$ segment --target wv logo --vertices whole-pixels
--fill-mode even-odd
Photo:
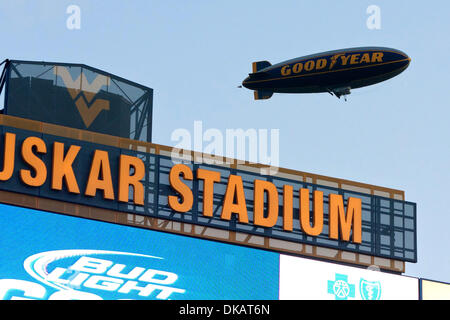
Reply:
[[[360,278],[360,293],[363,300],[379,300],[381,296],[381,283],[378,281],[368,281],[364,279]]]
[[[83,72],[74,80],[66,67],[58,66],[53,68],[55,75],[60,76],[62,79],[79,112],[84,124],[88,128],[97,117],[102,110],[110,110],[110,104],[108,100],[100,99],[94,99],[95,95],[99,92],[102,86],[108,86],[110,78],[106,76],[99,74],[97,76],[90,84]],[[82,88],[86,88],[88,90],[82,90]]]

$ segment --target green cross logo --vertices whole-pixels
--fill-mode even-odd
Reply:
[[[348,276],[346,275],[336,273],[335,275],[335,279],[333,282],[332,280],[328,280],[328,293],[330,294],[334,294],[335,298],[335,300],[347,300],[347,298],[354,298],[355,296],[355,285],[353,284],[349,284],[348,281]]]

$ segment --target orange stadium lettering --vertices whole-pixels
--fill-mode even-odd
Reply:
[[[64,190],[72,194],[81,194],[87,197],[95,197],[98,192],[107,200],[116,200],[120,202],[130,202],[129,188],[133,188],[132,202],[137,205],[144,206],[144,189],[142,181],[145,176],[145,166],[142,160],[137,157],[120,154],[118,161],[118,174],[112,174],[109,151],[95,150],[90,158],[83,156],[80,161],[88,161],[89,172],[86,183],[81,187],[73,165],[82,147],[54,141],[49,147],[44,140],[38,137],[30,136],[24,139],[21,146],[16,146],[16,134],[7,132],[4,137],[3,150],[3,167],[0,173],[0,182],[10,180],[15,172],[22,183],[27,186],[39,188],[48,180],[51,189],[57,191]],[[294,187],[284,184],[281,197],[274,183],[256,178],[253,182],[253,199],[246,198],[242,177],[238,175],[229,174],[221,207],[220,218],[229,221],[235,216],[240,223],[247,224],[251,223],[258,227],[273,228],[280,220],[284,231],[293,231],[294,219]],[[324,221],[328,224],[328,238],[333,239],[361,243],[361,213],[362,209],[361,198],[349,197],[345,208],[343,196],[338,194],[328,194],[328,219],[324,219],[324,195],[322,191],[314,191],[312,195],[312,208],[310,208],[310,189],[300,188],[298,192],[299,203],[298,218],[301,229],[308,236],[319,236],[324,230]],[[184,182],[196,179],[203,183],[203,197],[201,213],[204,217],[213,217],[214,184],[221,182],[221,172],[198,168],[195,173],[185,164],[176,164],[170,169],[169,183],[175,194],[168,194],[168,205],[173,211],[184,213],[190,212],[194,204],[194,195],[192,189]],[[15,169],[16,157],[20,157],[26,168]],[[46,153],[51,153],[51,164],[46,163],[42,158]],[[247,203],[251,199],[254,211],[250,215],[247,211]],[[21,154],[16,156],[16,150]],[[118,181],[113,181],[116,176]]]
[[[27,164],[28,168],[18,170],[19,177],[23,184],[33,187],[41,187],[50,178],[52,190],[63,190],[63,181],[68,191],[74,194],[80,194],[80,188],[72,165],[80,150],[80,146],[73,145],[69,146],[68,151],[64,153],[65,145],[60,142],[53,142],[52,166],[48,169],[44,162],[38,155],[46,154],[49,149],[42,138],[30,136],[25,139],[20,148],[22,160]],[[114,189],[108,151],[96,150],[91,160],[88,179],[83,195],[94,197],[98,191],[103,192],[103,198],[123,202],[129,202],[129,186],[134,188],[132,201],[138,205],[144,205],[144,189],[141,181],[145,174],[145,166],[141,159],[126,155],[120,155],[119,163],[118,188],[118,196],[114,195]],[[0,172],[0,182],[9,180],[13,176],[15,163],[16,133],[5,133],[4,148],[3,168]],[[130,171],[133,167],[134,173],[130,176]]]
[[[206,217],[213,217],[214,184],[221,181],[220,172],[203,169],[197,169],[196,174],[185,164],[176,164],[171,169],[169,175],[169,183],[178,195],[168,195],[168,203],[171,209],[178,212],[189,212],[193,206],[193,192],[182,180],[191,180],[197,179],[203,181],[203,202],[202,215]],[[328,236],[332,239],[339,239],[356,243],[361,243],[361,212],[362,208],[361,199],[350,196],[347,201],[347,209],[345,210],[343,196],[336,194],[329,194],[328,209],[329,221]],[[271,228],[277,223],[280,214],[279,194],[275,185],[268,181],[255,179],[253,183],[253,224],[257,226]],[[236,216],[239,222],[246,224],[250,223],[243,183],[241,176],[229,174],[220,214],[221,219],[231,220],[232,214]],[[323,192],[314,190],[313,197],[312,220],[310,210],[310,190],[302,187],[299,191],[300,204],[299,215],[302,230],[308,235],[315,236],[321,234],[324,228]],[[283,185],[282,213],[283,229],[287,231],[293,231],[293,187],[289,185]]]

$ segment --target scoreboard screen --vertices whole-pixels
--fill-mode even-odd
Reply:
[[[271,252],[183,236],[47,212],[8,205],[0,204],[0,241],[1,245],[0,258],[0,299],[102,299],[106,300],[125,299],[181,299],[185,300],[200,299],[278,299],[279,254]]]

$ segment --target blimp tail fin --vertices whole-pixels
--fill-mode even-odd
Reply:
[[[259,100],[268,99],[272,97],[273,93],[272,91],[255,90],[254,93],[254,98],[255,100]]]
[[[257,61],[252,63],[252,72],[255,73],[267,67],[271,66],[271,63],[267,61]]]

